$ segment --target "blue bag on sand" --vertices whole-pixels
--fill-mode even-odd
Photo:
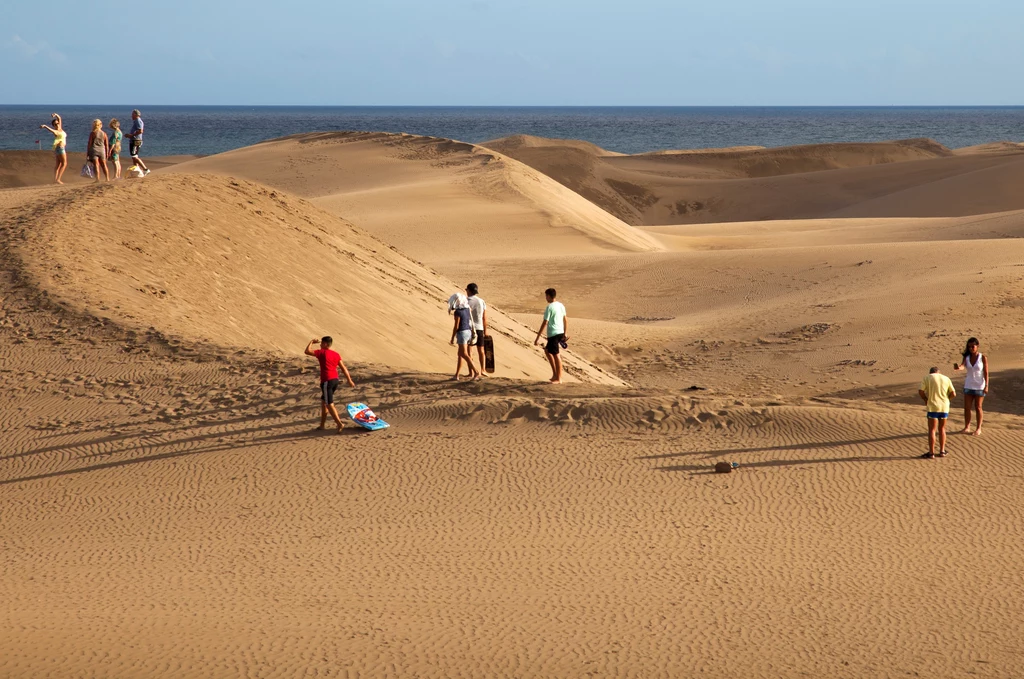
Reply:
[[[87,163],[83,167],[80,173],[82,177],[91,178],[95,177],[94,169],[91,163]]]

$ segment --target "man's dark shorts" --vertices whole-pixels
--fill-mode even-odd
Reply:
[[[552,355],[558,355],[560,352],[560,344],[564,339],[564,334],[560,334],[548,338],[545,348],[545,352]]]
[[[334,403],[334,395],[339,385],[339,379],[333,379],[321,383],[321,398],[323,402],[329,405]]]
[[[129,144],[130,157],[137,158],[139,154],[139,150],[144,142],[140,140],[130,139]]]
[[[479,347],[483,347],[483,345],[485,334],[483,330],[477,329],[475,331],[475,345]]]

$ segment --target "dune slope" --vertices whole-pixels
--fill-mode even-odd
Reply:
[[[298,353],[310,338],[329,333],[339,338],[338,349],[348,358],[385,367],[445,372],[454,370],[454,350],[448,344],[453,320],[445,314],[445,299],[459,288],[355,227],[292,196],[248,182],[213,176],[171,176],[63,193],[63,199],[38,203],[15,249],[26,276],[50,296],[93,316],[106,317],[139,329],[148,328],[221,346]],[[550,376],[544,357],[532,345],[530,331],[494,309],[490,316],[503,376],[541,379]],[[585,381],[618,382],[581,360],[568,355],[569,373]],[[110,219],[130,204],[132,219]]]
[[[499,139],[492,143],[512,156],[558,181],[631,225],[654,225],[857,216],[870,217],[950,217],[1024,209],[1024,196],[1014,189],[1024,177],[1024,149],[1014,144],[991,145],[958,153],[926,138],[891,142],[810,145],[768,149],[745,148],[708,151],[676,151],[624,156],[605,156],[570,145],[546,144],[515,145]]]
[[[308,198],[326,210],[350,220],[412,256],[433,262],[447,261],[453,251],[465,250],[466,258],[493,250],[529,254],[541,240],[549,250],[568,252],[649,251],[662,249],[656,238],[635,229],[540,172],[517,161],[481,147],[445,139],[382,133],[315,133],[284,138],[179,165],[175,171],[213,173],[249,179]]]

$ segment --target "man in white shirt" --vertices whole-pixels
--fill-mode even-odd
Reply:
[[[553,287],[544,291],[548,303],[544,315],[544,319],[538,331],[534,345],[540,344],[541,335],[546,332],[546,338],[545,353],[553,372],[550,382],[554,384],[561,384],[562,362],[560,354],[560,348],[565,348],[568,339],[567,332],[567,314],[564,305],[556,300],[556,291]]]
[[[471,283],[466,286],[466,291],[471,314],[471,319],[474,332],[474,338],[478,353],[481,370],[480,377],[484,376],[483,368],[485,364],[484,338],[487,334],[487,318],[486,311],[487,307],[485,301],[478,296],[478,287],[476,283]]]

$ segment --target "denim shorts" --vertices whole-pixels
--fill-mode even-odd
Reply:
[[[979,397],[983,397],[986,395],[984,389],[969,389],[965,388],[963,391],[964,395],[967,395]]]
[[[470,342],[474,334],[474,330],[461,330],[456,333],[456,338],[457,344],[462,345],[468,345]]]
[[[928,412],[926,416],[930,419],[948,419],[948,412]]]

